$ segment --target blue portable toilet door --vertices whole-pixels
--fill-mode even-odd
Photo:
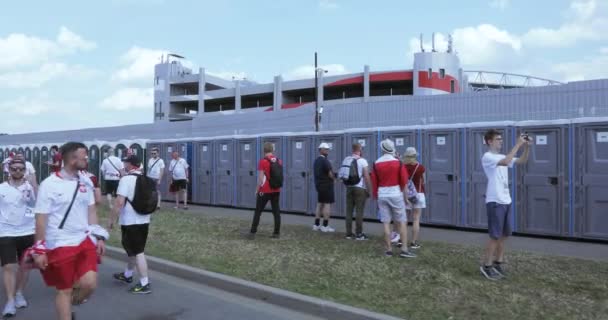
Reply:
[[[577,226],[578,234],[583,238],[608,240],[608,202],[606,201],[608,193],[608,123],[601,124],[584,124],[578,125],[575,146],[575,156],[577,157],[576,178],[576,197],[573,201],[576,205],[577,210],[573,212],[573,217],[581,217],[574,221]]]
[[[193,201],[203,204],[212,204],[213,178],[213,148],[211,141],[206,141],[204,142],[198,142],[194,148],[196,155],[194,165],[193,163],[196,184],[193,189],[195,193]]]
[[[567,199],[568,178],[566,162],[567,150],[567,137],[568,129],[567,125],[561,126],[550,125],[548,126],[541,126],[517,128],[517,132],[524,131],[529,133],[533,142],[530,147],[530,155],[527,163],[517,168],[519,175],[520,187],[517,191],[517,218],[520,231],[524,233],[543,235],[567,235],[568,212]]]
[[[286,210],[294,212],[309,213],[309,195],[312,191],[309,177],[312,171],[311,156],[313,149],[311,145],[312,143],[310,137],[304,136],[299,137],[289,137],[287,144],[287,157],[283,159],[283,164],[287,171],[284,181],[284,192],[286,199]]]
[[[238,141],[237,150],[237,181],[236,185],[237,189],[236,201],[238,207],[245,208],[255,208],[256,204],[256,197],[252,190],[255,191],[257,180],[257,141],[254,137],[249,139],[243,139]],[[261,151],[262,155],[259,157],[263,156],[263,151]]]

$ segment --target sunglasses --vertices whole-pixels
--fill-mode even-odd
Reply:
[[[24,172],[25,170],[25,168],[23,167],[10,167],[9,169],[10,171],[19,172]]]

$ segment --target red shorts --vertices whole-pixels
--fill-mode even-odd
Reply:
[[[79,246],[60,247],[56,248],[47,253],[48,265],[44,271],[40,271],[47,286],[55,287],[59,290],[70,289],[84,275],[89,271],[93,271],[97,272],[97,259],[96,246],[88,236]]]

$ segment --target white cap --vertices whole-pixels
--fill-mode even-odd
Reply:
[[[410,157],[416,156],[417,154],[417,152],[415,148],[413,147],[408,147],[406,150],[404,155]]]
[[[323,142],[319,145],[318,149],[326,149],[330,150],[331,148],[328,143]]]

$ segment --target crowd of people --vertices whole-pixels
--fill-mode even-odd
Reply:
[[[150,214],[160,207],[161,195],[160,186],[168,170],[170,191],[175,194],[175,208],[187,209],[188,163],[176,152],[172,152],[172,160],[167,168],[156,147],[151,149],[146,172],[138,155],[130,153],[122,160],[115,156],[112,149],[107,150],[100,169],[110,213],[104,228],[98,218],[97,209],[102,199],[97,177],[88,172],[88,149],[83,143],[69,142],[60,147],[51,148],[50,175],[38,185],[34,168],[21,153],[10,154],[3,164],[4,183],[0,184],[0,257],[7,300],[2,313],[3,317],[15,316],[18,309],[30,305],[24,294],[30,269],[39,269],[46,285],[56,289],[55,303],[59,320],[76,319],[71,307],[87,301],[97,286],[97,266],[104,252],[110,231],[119,223],[121,232],[121,243],[128,257],[124,271],[112,274],[115,280],[132,285],[136,272],[139,280],[128,289],[133,294],[147,294],[152,292],[145,253],[150,221]],[[319,154],[313,165],[315,187],[317,192],[317,206],[312,230],[327,233],[336,232],[330,225],[331,206],[335,203],[334,185],[337,181],[346,185],[345,238],[363,241],[370,239],[363,231],[363,219],[366,203],[371,196],[377,200],[377,217],[383,225],[384,234],[382,241],[385,257],[394,256],[394,247],[399,248],[397,256],[404,258],[417,258],[415,251],[421,248],[419,240],[421,212],[426,207],[425,184],[425,167],[417,161],[418,153],[414,147],[407,148],[402,156],[397,154],[394,142],[387,138],[380,143],[382,155],[370,165],[361,144],[353,143],[352,154],[345,157],[336,172],[328,158],[332,146],[324,142],[318,146]],[[511,233],[510,207],[511,203],[507,168],[527,161],[530,141],[528,135],[522,135],[507,155],[500,154],[503,142],[500,132],[490,129],[483,138],[488,148],[481,161],[488,180],[486,195],[489,240],[480,265],[480,273],[489,280],[497,280],[507,276],[504,266],[505,240]],[[273,238],[280,238],[281,230],[280,194],[283,183],[283,161],[277,157],[272,143],[264,143],[262,158],[257,165],[256,204],[248,239],[255,239],[263,210],[270,201],[274,220]],[[408,220],[412,221],[411,237],[408,236]],[[520,158],[514,157],[523,146],[524,150]]]

